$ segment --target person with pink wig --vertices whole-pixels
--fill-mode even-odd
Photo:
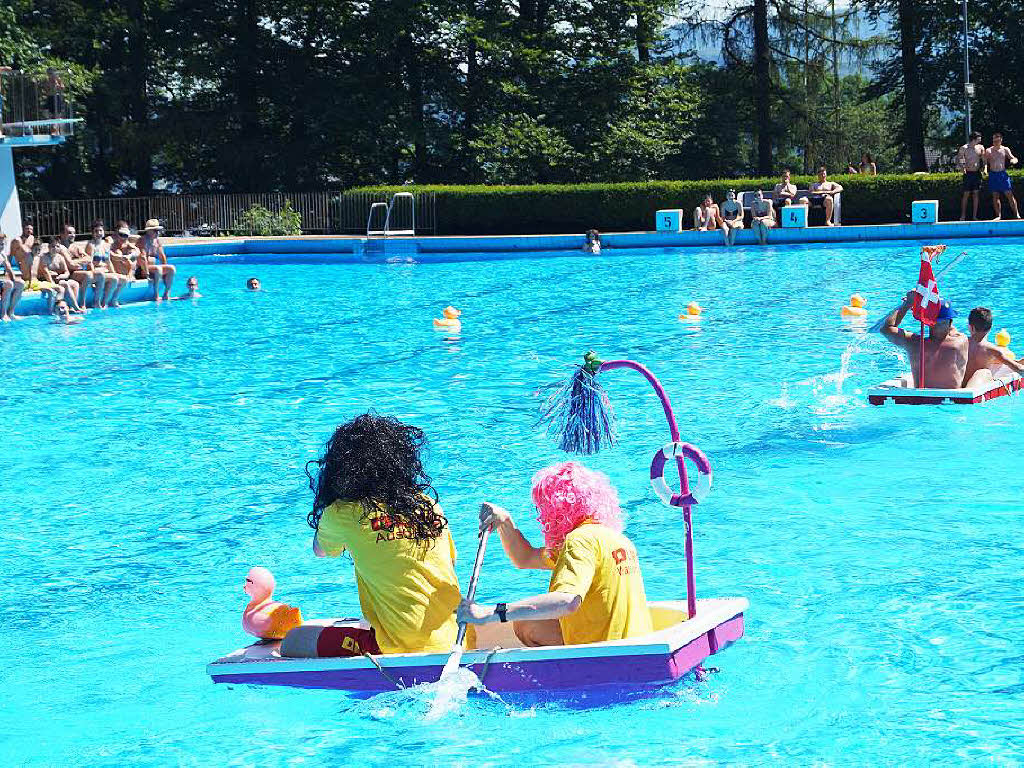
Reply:
[[[574,462],[562,462],[539,471],[532,480],[532,497],[545,540],[545,547],[533,547],[518,528],[507,510],[485,501],[480,510],[480,530],[497,530],[506,553],[516,568],[552,570],[548,592],[515,602],[486,606],[463,599],[457,611],[458,621],[473,624],[513,621],[514,632],[525,646],[571,645],[629,638],[653,632],[636,548],[622,532],[622,518],[617,493],[606,476]]]

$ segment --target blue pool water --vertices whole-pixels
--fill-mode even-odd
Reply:
[[[204,299],[91,313],[80,327],[58,327],[38,317],[0,329],[4,468],[0,478],[3,653],[0,752],[8,764],[470,765],[714,763],[868,765],[1015,763],[1024,757],[1024,613],[1021,596],[1024,402],[1012,397],[978,407],[870,408],[860,390],[904,369],[900,359],[878,339],[839,319],[839,309],[853,290],[868,296],[872,320],[915,283],[917,263],[914,243],[705,249],[422,265],[238,264],[216,259],[181,262],[180,275],[199,275]],[[487,499],[508,505],[529,535],[540,538],[528,505],[531,473],[562,457],[535,423],[539,386],[558,379],[586,349],[642,360],[661,378],[674,402],[684,437],[706,451],[715,469],[716,489],[695,516],[698,594],[748,597],[747,636],[712,661],[721,672],[637,698],[599,702],[581,696],[500,704],[479,695],[436,723],[424,719],[430,695],[415,690],[362,699],[335,692],[214,686],[204,664],[247,642],[240,628],[243,574],[256,563],[276,572],[279,595],[310,617],[358,613],[350,563],[312,557],[304,467],[336,424],[370,407],[424,427],[432,442],[427,462],[461,550],[459,574],[468,581],[478,503]],[[668,437],[656,399],[636,374],[616,370],[604,379],[619,418],[621,445],[587,461],[610,475],[620,491],[652,599],[684,597],[681,525],[646,484],[648,461]],[[971,253],[940,285],[961,312],[985,302],[1024,345],[1020,240],[952,244]],[[514,571],[496,545],[488,552],[480,588],[481,600],[511,599],[545,589],[543,574]],[[465,311],[459,339],[436,333],[430,323],[449,302]],[[700,324],[682,324],[675,317],[691,299],[708,308]],[[242,286],[249,275],[260,276],[267,291],[249,295]]]

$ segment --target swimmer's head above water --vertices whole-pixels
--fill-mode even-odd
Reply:
[[[317,530],[323,511],[336,502],[358,503],[362,509],[362,521],[376,516],[388,531],[402,531],[402,536],[426,544],[432,543],[445,529],[447,520],[435,510],[436,495],[419,455],[427,440],[422,430],[389,417],[366,413],[339,426],[327,443],[321,458],[307,462],[306,473],[315,496],[312,511],[307,517],[308,525]],[[310,468],[316,466],[315,474]]]
[[[565,462],[542,469],[533,476],[531,495],[538,512],[537,518],[544,533],[546,547],[551,551],[560,548],[567,535],[585,521],[590,520],[607,526],[620,533],[623,528],[621,510],[617,494],[606,475],[589,469],[576,462]]]
[[[261,291],[261,286],[260,282],[258,278],[252,277],[247,280],[246,284],[247,290],[252,291]]]

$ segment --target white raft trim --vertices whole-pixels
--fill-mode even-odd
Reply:
[[[985,379],[981,382],[965,388],[949,389],[916,388],[912,386],[914,377],[909,373],[886,381],[868,390],[867,393],[870,404],[880,405],[890,402],[898,404],[937,404],[951,404],[973,404],[1012,394],[1024,387],[1024,381],[1020,375],[1004,365],[994,372],[991,379]]]
[[[710,598],[698,600],[696,616],[643,637],[587,644],[533,648],[489,648],[467,651],[463,654],[462,666],[483,664],[490,658],[490,664],[533,662],[587,658],[650,655],[670,655],[706,633],[744,612],[750,606],[746,598]],[[279,643],[251,644],[207,665],[209,676],[278,673],[319,672],[375,668],[374,663],[363,657],[308,659],[295,659],[279,656]],[[432,666],[443,667],[450,654],[445,652],[379,655],[374,657],[385,669]],[[650,601],[649,607],[674,610],[686,617],[687,603],[683,601]],[[330,626],[338,618],[305,622]]]

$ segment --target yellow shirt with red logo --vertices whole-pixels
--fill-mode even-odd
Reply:
[[[567,535],[555,561],[548,592],[561,592],[579,595],[583,601],[576,611],[559,619],[564,643],[570,645],[622,639],[644,635],[654,632],[636,549],[627,537],[601,524],[585,522]]]
[[[383,653],[427,652],[450,651],[456,639],[457,625],[454,614],[461,598],[459,585],[454,569],[456,550],[448,527],[429,546],[413,540],[403,526],[393,524],[385,517],[373,512],[364,518],[364,507],[358,502],[337,501],[323,511],[315,539],[325,554],[334,557],[347,550],[352,555],[362,614],[375,630],[377,642]],[[435,504],[435,512],[442,514],[440,506]]]

